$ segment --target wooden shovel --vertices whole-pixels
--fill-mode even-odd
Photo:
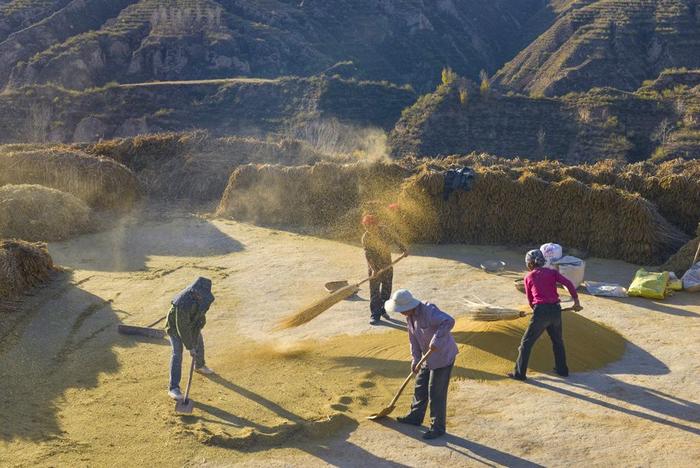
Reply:
[[[412,377],[416,375],[418,371],[422,366],[430,355],[432,354],[433,350],[431,349],[423,356],[419,362],[415,367],[416,370],[411,372],[404,381],[395,396],[387,407],[386,407],[379,412],[371,415],[367,417],[367,419],[374,420],[380,419],[387,416],[392,413],[395,408],[396,403],[400,396]]]
[[[192,355],[191,364],[190,368],[188,381],[185,394],[183,399],[177,401],[175,408],[176,413],[183,414],[191,414],[193,410],[194,403],[189,397],[194,369],[195,365],[195,355]]]

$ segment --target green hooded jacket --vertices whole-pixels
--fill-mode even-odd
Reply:
[[[166,331],[170,336],[179,336],[185,348],[189,350],[193,349],[196,345],[199,334],[206,323],[206,313],[214,300],[214,296],[211,292],[211,282],[209,279],[200,277],[191,285],[182,291],[173,299],[171,308],[168,314],[167,320]]]

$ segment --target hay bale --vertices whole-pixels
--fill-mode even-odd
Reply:
[[[673,256],[672,255],[662,267],[663,271],[672,271],[680,278],[684,275],[691,265],[700,244],[700,224],[698,224],[696,233],[697,237],[695,239],[691,240],[682,247]]]
[[[0,240],[0,301],[16,299],[29,289],[46,281],[55,267],[44,243],[32,243],[16,240]]]
[[[89,154],[107,156],[125,165],[135,173],[145,191],[153,198],[172,200],[186,200],[196,202],[207,202],[220,200],[232,172],[238,167],[245,164],[271,164],[280,163],[285,165],[312,164],[332,158],[328,155],[321,154],[306,143],[298,140],[285,138],[274,141],[265,141],[249,137],[235,137],[215,138],[205,131],[198,130],[191,132],[147,135],[131,138],[106,141],[83,147]]]
[[[597,184],[588,186],[572,178],[553,183],[547,182],[528,172],[516,180],[506,171],[489,167],[477,169],[477,177],[471,191],[455,193],[447,202],[442,199],[442,173],[425,169],[404,183],[400,197],[401,206],[407,207],[404,220],[410,231],[412,242],[461,242],[475,244],[507,245],[524,244],[536,245],[553,240],[574,248],[586,249],[594,255],[640,263],[658,264],[685,242],[687,237],[662,217],[653,205],[637,194],[632,194],[616,188]]]
[[[129,210],[140,196],[139,181],[128,168],[108,158],[91,156],[76,150],[55,149],[47,150],[27,151],[0,153],[0,185],[13,184],[38,184],[72,194],[94,208],[104,209]]]
[[[408,172],[398,165],[385,163],[367,163],[344,164],[321,162],[317,164],[291,167],[278,165],[244,165],[235,170],[231,176],[217,211],[217,215],[267,225],[323,230],[330,234],[334,232],[352,230],[349,224],[359,224],[363,203],[369,200],[387,200],[397,192],[400,183]]]
[[[73,235],[89,231],[91,227],[90,218],[90,208],[82,201],[70,194],[38,185],[28,185],[7,185],[0,187],[0,238],[15,238],[30,241],[52,241],[65,239]]]

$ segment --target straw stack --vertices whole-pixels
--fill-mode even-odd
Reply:
[[[32,243],[16,240],[0,240],[0,301],[16,299],[30,288],[35,286],[47,280],[54,268],[52,260],[48,253],[46,245],[39,243]]]
[[[669,259],[662,267],[664,271],[670,271],[675,272],[680,279],[691,265],[694,259],[700,243],[700,224],[698,224],[696,233],[697,237],[689,242],[679,249],[679,251],[671,257]]]
[[[460,242],[478,244],[539,244],[548,239],[554,239],[568,246],[585,249],[598,256],[616,258],[638,263],[660,263],[688,239],[663,218],[653,205],[638,195],[607,186],[594,184],[590,187],[570,177],[559,182],[549,183],[528,172],[515,181],[507,171],[490,167],[477,169],[477,179],[471,191],[456,193],[446,202],[441,197],[442,174],[425,168],[403,185],[400,200],[401,205],[410,208],[405,214],[404,221],[410,229],[412,242]]]
[[[311,166],[249,165],[241,166],[232,174],[217,211],[217,215],[267,225],[309,228],[326,228],[347,223],[349,214],[354,224],[359,224],[362,204],[369,200],[388,200],[387,194],[395,194],[401,181],[408,172],[400,166],[394,164],[380,163],[367,164],[363,163],[345,164],[322,162]]]
[[[108,158],[90,156],[80,151],[56,149],[0,153],[0,185],[11,184],[38,184],[72,194],[94,208],[106,209],[129,210],[140,196],[139,183],[134,174],[126,167]]]
[[[0,188],[0,238],[15,238],[30,241],[52,241],[65,239],[73,235],[89,231],[91,227],[90,218],[90,208],[82,201],[70,194],[37,185],[5,185]]]

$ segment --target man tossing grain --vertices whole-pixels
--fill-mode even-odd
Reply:
[[[530,272],[525,278],[524,282],[529,303],[534,312],[529,325],[522,338],[514,372],[507,374],[511,378],[522,381],[526,380],[527,367],[531,351],[535,343],[542,333],[546,330],[552,342],[555,361],[555,372],[562,377],[567,377],[569,373],[566,360],[562,328],[562,313],[556,284],[561,284],[565,286],[574,300],[574,310],[579,311],[581,308],[576,288],[572,282],[555,270],[544,267],[546,260],[541,250],[530,250],[526,256],[526,263]]]
[[[206,322],[205,314],[214,301],[214,297],[211,291],[212,281],[206,278],[199,277],[194,283],[183,290],[172,299],[172,305],[167,317],[166,331],[169,336],[172,347],[172,352],[170,372],[169,396],[176,400],[181,400],[183,396],[180,389],[181,372],[183,345],[191,354],[195,360],[195,370],[202,374],[213,374],[212,370],[205,366],[204,344],[201,332]]]
[[[412,371],[417,373],[413,400],[410,411],[407,416],[397,418],[398,422],[421,426],[429,403],[430,405],[431,426],[423,435],[423,439],[432,439],[442,436],[446,430],[446,415],[447,395],[450,377],[458,349],[451,332],[456,321],[433,304],[422,302],[414,298],[408,290],[403,289],[395,292],[391,299],[386,302],[386,309],[393,312],[398,312],[406,316],[412,359]],[[416,365],[430,349],[431,353],[422,368],[416,370]]]
[[[363,217],[362,221],[365,231],[362,237],[362,242],[369,271],[369,276],[373,276],[385,268],[390,267],[392,262],[391,253],[391,244],[396,245],[404,255],[407,255],[407,248],[399,239],[384,226],[379,224],[375,215],[368,214]],[[381,317],[389,318],[383,304],[391,297],[393,274],[393,268],[389,268],[384,272],[370,280],[370,308],[371,316],[370,325],[379,325]]]

